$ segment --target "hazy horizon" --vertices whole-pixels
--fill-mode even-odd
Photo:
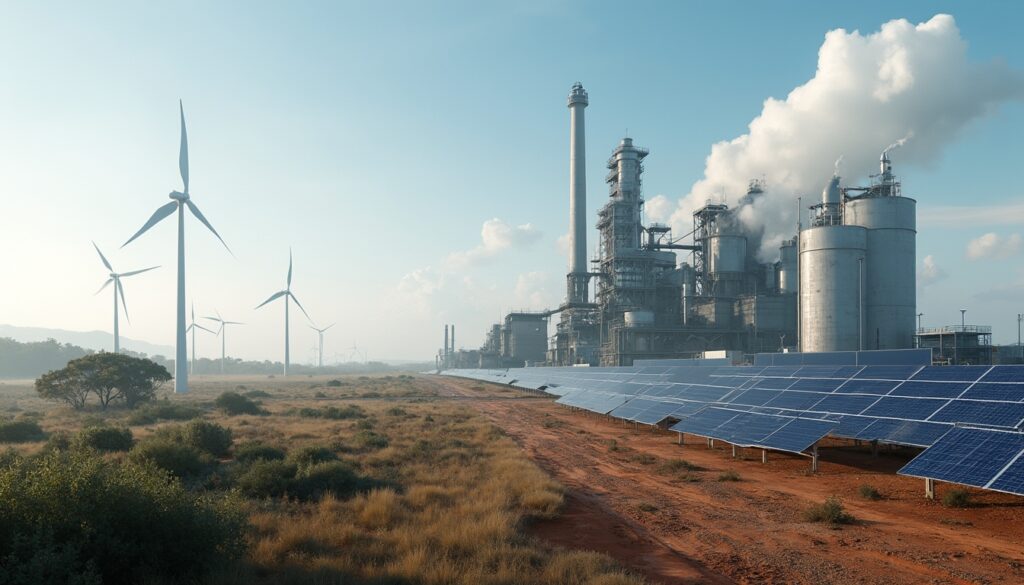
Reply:
[[[179,98],[188,124],[192,196],[234,255],[192,217],[186,220],[187,293],[200,317],[219,313],[244,325],[229,331],[227,354],[249,360],[282,360],[283,306],[254,307],[285,286],[289,246],[294,254],[293,292],[319,327],[337,323],[325,336],[325,363],[359,345],[373,359],[432,361],[447,322],[456,324],[458,347],[478,347],[488,326],[510,309],[551,309],[564,298],[566,263],[563,238],[568,229],[568,90],[578,80],[590,93],[587,123],[589,249],[594,250],[596,211],[606,198],[604,161],[625,133],[651,152],[643,173],[647,218],[684,225],[691,204],[718,195],[733,203],[748,180],[766,175],[776,207],[757,220],[786,227],[796,196],[816,197],[841,154],[844,184],[864,184],[886,144],[911,137],[892,157],[905,194],[918,200],[918,308],[926,327],[958,323],[963,308],[968,323],[992,325],[996,344],[1017,341],[1016,313],[1024,312],[1024,192],[1017,177],[1024,110],[1024,44],[1015,30],[1024,8],[1015,3],[870,2],[853,5],[657,3],[628,13],[602,2],[449,3],[305,3],[287,8],[269,3],[52,5],[47,2],[10,6],[0,27],[0,46],[9,57],[0,103],[0,165],[7,205],[0,243],[5,251],[7,286],[0,288],[0,324],[81,331],[112,330],[110,289],[94,294],[108,275],[90,242],[94,240],[118,272],[160,265],[161,269],[124,280],[129,321],[121,317],[121,337],[174,346],[175,228],[170,218],[121,249],[173,189],[178,191]],[[293,304],[291,315],[292,362],[307,363],[317,335]],[[200,357],[220,357],[220,344],[209,335],[197,343]],[[891,55],[880,74],[870,56]]]

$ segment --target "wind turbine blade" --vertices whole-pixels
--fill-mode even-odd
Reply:
[[[195,323],[188,325],[187,329],[186,327],[186,332],[187,332],[191,331],[194,327],[198,327]]]
[[[323,329],[322,331],[325,331],[329,329],[335,325],[337,323],[332,323],[332,324]]]
[[[130,323],[129,315],[127,310],[123,288],[119,279],[115,280],[115,285],[119,294],[121,298],[121,302],[125,315],[126,320]]]
[[[120,274],[119,277],[123,278],[143,273],[154,269],[159,268],[159,266],[155,266],[144,269],[132,271]],[[193,314],[194,316],[194,309]]]
[[[102,253],[94,241],[93,240],[93,244],[102,261],[105,266],[110,272],[115,272],[111,265]]]
[[[207,317],[202,317],[202,318],[218,322],[222,322],[222,320],[218,317],[213,317],[205,316]]]
[[[228,324],[232,324],[243,325],[246,323],[240,322],[236,322],[226,321],[223,323]]]
[[[201,330],[216,334],[216,332],[210,329],[204,327],[198,324],[194,324],[194,327]]]
[[[181,127],[181,137],[179,157],[179,169],[183,182],[185,194],[189,193],[189,174],[188,153],[187,134],[182,101],[179,100]]]
[[[233,254],[230,249],[218,233],[208,221],[195,204],[189,199],[184,201],[195,217],[201,221],[221,242],[229,252]]]
[[[95,294],[97,295],[101,292],[109,285],[113,282],[113,278],[109,278],[101,287]]]
[[[292,252],[289,248],[289,266],[287,278],[287,285],[289,289],[292,279]]]
[[[297,298],[289,291],[284,291],[287,295],[291,297],[291,298],[302,311],[307,318],[311,320],[308,314],[305,310],[301,305]]]
[[[152,227],[174,212],[177,209],[178,203],[177,201],[172,201],[157,209],[143,227],[121,246],[122,248],[133,241]]]
[[[254,308],[257,309],[287,294],[289,294],[288,291],[281,291],[274,294],[265,301],[259,305]]]

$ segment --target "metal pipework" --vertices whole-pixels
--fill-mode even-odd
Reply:
[[[570,184],[569,195],[570,217],[570,251],[567,299],[568,303],[586,303],[588,299],[588,268],[586,254],[586,236],[587,220],[586,211],[585,118],[584,111],[589,102],[587,92],[579,81],[572,86],[568,99],[568,107],[570,111]]]

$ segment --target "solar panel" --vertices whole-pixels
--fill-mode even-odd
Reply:
[[[972,382],[977,380],[991,368],[990,366],[926,366],[913,376],[912,380],[958,381]]]
[[[828,434],[836,426],[835,422],[811,419],[793,419],[771,435],[765,438],[762,442],[764,446],[779,450],[799,453],[805,451]]]
[[[1004,403],[988,401],[960,400],[953,400],[943,408],[933,415],[929,420],[939,422],[961,423],[1014,428],[1019,427],[1024,421],[1024,403]]]
[[[1024,383],[1024,365],[1007,365],[995,367],[980,380],[983,382],[1011,382]]]
[[[835,393],[857,393],[883,395],[887,394],[893,389],[900,384],[900,382],[891,380],[861,379],[851,379],[835,390]]]
[[[955,398],[960,396],[971,384],[968,382],[942,382],[920,381],[906,381],[891,391],[890,395],[895,396],[918,397]]]
[[[801,390],[823,392],[831,392],[835,390],[845,382],[845,380],[839,379],[823,379],[805,378],[796,380],[789,388],[791,390]]]
[[[992,489],[1015,494],[1024,495],[1024,451],[1021,452],[1013,462],[1009,464],[993,482],[988,485],[988,489]]]
[[[1021,453],[1024,449],[1024,434],[1018,433],[966,428],[954,428],[897,472],[900,474],[928,478],[978,487],[987,487],[998,482],[999,477],[1020,460]],[[1016,476],[1014,470],[1004,484],[1010,488],[1014,487]],[[1012,492],[1024,495],[1024,490]]]
[[[961,397],[965,399],[990,400],[1009,402],[1019,402],[1024,401],[1024,384],[994,383],[978,382],[971,386]]]
[[[875,403],[865,410],[862,414],[866,416],[885,417],[918,420],[926,420],[949,401],[942,399],[927,399],[896,397],[882,397]]]
[[[808,410],[844,414],[859,414],[879,399],[875,396],[850,394],[843,395],[839,394],[827,395]]]
[[[729,403],[756,406],[760,406],[777,397],[783,393],[779,390],[767,390],[755,388],[741,392],[740,394],[728,400]]]
[[[754,387],[768,389],[787,389],[797,380],[790,378],[758,378],[754,384]]]
[[[929,447],[942,437],[953,427],[948,424],[913,421],[904,421],[901,426],[895,429],[885,438],[883,442],[923,447]]]
[[[855,375],[854,378],[867,379],[877,379],[906,380],[922,367],[918,365],[874,365],[866,367]]]
[[[780,392],[778,396],[766,403],[764,406],[802,411],[808,410],[812,406],[823,398],[826,395],[822,393],[786,391],[787,392]]]
[[[728,410],[713,408],[706,408],[689,416],[669,429],[676,431],[686,432],[703,436],[710,436],[718,427],[739,414],[737,411]]]

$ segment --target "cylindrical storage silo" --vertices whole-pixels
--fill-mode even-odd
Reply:
[[[783,293],[796,293],[798,280],[797,267],[797,249],[795,240],[787,240],[780,246],[780,259],[778,281],[779,290]]]
[[[682,279],[682,318],[684,326],[689,323],[690,315],[692,309],[691,304],[696,293],[695,288],[695,271],[688,263],[684,263],[679,266]]]
[[[904,349],[913,347],[916,307],[916,200],[904,197],[868,197],[846,201],[844,213],[844,224],[867,228],[867,257],[865,271],[865,300],[864,349]]]
[[[644,327],[651,326],[655,323],[654,312],[649,310],[635,310],[633,311],[628,311],[624,313],[624,322],[627,327]]]
[[[713,287],[715,296],[728,297],[734,296],[740,293],[746,269],[746,238],[740,235],[722,234],[708,236],[706,258],[708,275]]]
[[[799,281],[800,333],[801,352],[842,351],[858,350],[859,345],[861,308],[860,304],[861,262],[866,256],[867,230],[860,226],[824,225],[802,230],[799,239],[800,268]]]

